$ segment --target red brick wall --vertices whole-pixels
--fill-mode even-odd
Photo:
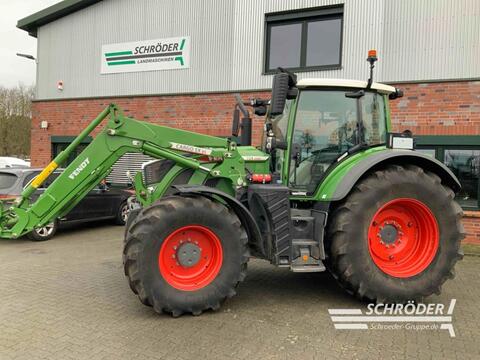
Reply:
[[[409,129],[415,134],[422,135],[465,135],[480,134],[480,81],[465,81],[461,82],[427,83],[421,84],[400,84],[396,86],[404,90],[404,97],[391,102],[392,120],[395,130],[399,131]]]
[[[33,110],[32,139],[32,166],[45,166],[51,159],[51,149],[50,136],[75,136],[111,102],[116,102],[128,115],[138,119],[212,135],[230,136],[232,111],[235,103],[232,93],[220,94],[186,95],[99,99],[44,101],[34,103]],[[401,84],[396,86],[404,90],[404,97],[391,102],[393,128],[398,132],[409,128],[414,134],[429,135],[463,135],[480,134],[480,81],[411,84]],[[464,219],[467,236],[465,242],[480,244],[480,212],[470,212]],[[253,142],[259,145],[262,126],[262,118],[254,119]],[[269,97],[269,92],[243,93],[243,99],[255,97]],[[50,124],[47,130],[40,129],[40,123],[44,119]]]
[[[392,123],[395,131],[402,131],[409,128],[414,134],[423,135],[480,135],[480,81],[466,81],[462,82],[428,83],[422,84],[399,84],[398,87],[404,90],[404,97],[391,102]],[[480,212],[474,211],[466,211],[463,222],[467,235],[463,243],[480,244]]]
[[[466,233],[466,237],[463,243],[476,244],[480,245],[480,211],[465,211],[464,216],[462,220]]]
[[[33,103],[33,112],[31,146],[31,157],[33,166],[45,166],[51,159],[51,136],[76,136],[85,127],[109,104],[113,102],[119,105],[128,116],[157,124],[176,127],[206,134],[220,136],[227,136],[231,134],[232,113],[235,103],[233,93],[221,94],[165,96],[126,98],[84,99],[49,101],[41,101]],[[263,125],[261,117],[254,119],[253,140],[255,144],[260,144],[261,130]],[[269,93],[251,92],[242,95],[245,100],[256,97],[268,99]],[[40,129],[40,121],[48,121],[48,129]]]

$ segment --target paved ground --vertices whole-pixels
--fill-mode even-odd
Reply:
[[[51,241],[44,243],[34,243],[26,241],[0,241],[0,359],[199,359],[260,359],[347,359],[427,358],[444,359],[480,359],[480,312],[479,306],[480,290],[479,282],[480,257],[466,257],[457,268],[457,278],[447,283],[441,296],[428,298],[430,302],[439,301],[447,304],[452,297],[457,299],[453,322],[457,337],[451,339],[447,331],[379,330],[335,330],[328,315],[327,308],[353,308],[364,306],[344,293],[327,274],[294,274],[282,269],[276,269],[256,259],[250,262],[248,276],[237,297],[225,303],[221,311],[207,313],[199,317],[185,316],[177,319],[156,315],[150,308],[143,306],[131,292],[123,275],[121,262],[122,228],[102,224],[94,227],[64,231]]]

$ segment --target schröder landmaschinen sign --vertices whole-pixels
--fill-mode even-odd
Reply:
[[[102,45],[102,55],[101,74],[132,72],[179,69],[189,68],[190,54],[190,36],[179,37],[123,43],[111,44]]]

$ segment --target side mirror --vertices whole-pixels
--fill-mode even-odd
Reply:
[[[398,98],[403,97],[404,93],[403,94],[403,90],[397,88],[396,87],[395,92],[389,94],[389,98],[390,100],[394,100]]]
[[[233,113],[232,128],[232,136],[237,137],[238,137],[240,129],[240,112],[238,108],[235,108]]]
[[[263,116],[267,113],[267,109],[266,106],[256,106],[254,110],[254,114],[258,116]]]
[[[289,75],[286,73],[279,73],[274,75],[273,79],[271,100],[270,105],[270,114],[274,116],[279,115],[283,113],[286,101],[289,88]]]
[[[287,99],[293,99],[297,97],[298,93],[298,88],[296,88],[297,80],[296,74],[290,72],[280,67],[278,69],[279,73],[273,76],[272,93],[270,104],[270,114],[274,116],[282,114],[284,110],[285,104]]]

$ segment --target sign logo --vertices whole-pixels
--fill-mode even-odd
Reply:
[[[73,180],[86,168],[89,163],[89,158],[86,158],[69,176],[70,179]]]
[[[149,71],[176,69],[184,69],[189,68],[190,52],[190,37],[186,36],[182,37],[170,38],[124,43],[110,44],[102,46],[102,51],[101,74]]]
[[[399,330],[403,329],[416,331],[431,330],[448,330],[450,337],[455,337],[455,333],[452,322],[452,315],[456,303],[456,299],[452,299],[447,309],[444,304],[438,303],[425,304],[421,303],[415,304],[411,302],[404,304],[368,304],[367,310],[364,314],[361,309],[328,309],[332,321],[336,329],[363,330]]]

